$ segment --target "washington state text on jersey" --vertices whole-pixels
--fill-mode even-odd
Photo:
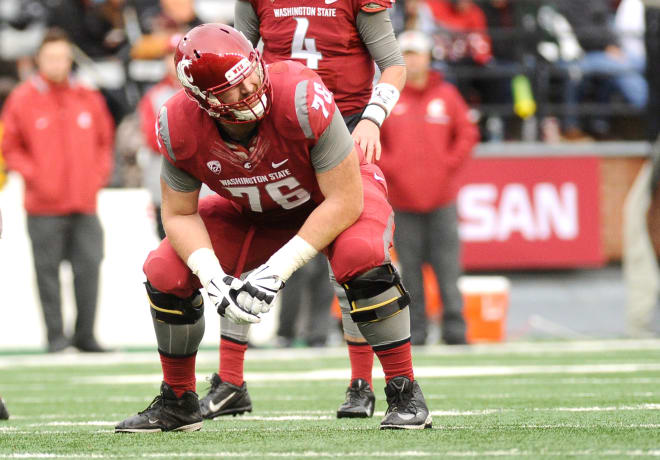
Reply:
[[[260,183],[264,183],[292,175],[288,168],[284,170],[272,173],[265,175],[261,175],[249,177],[238,177],[227,179],[220,179],[220,183],[224,186],[243,185],[251,185]]]
[[[332,17],[336,17],[336,8],[310,7],[302,6],[299,7],[275,8],[273,11],[276,18],[282,17],[297,16],[311,16]]]

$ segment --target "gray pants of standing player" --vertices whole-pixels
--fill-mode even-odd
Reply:
[[[97,303],[100,265],[103,255],[103,234],[99,219],[96,215],[80,214],[72,214],[61,216],[45,216],[29,215],[27,219],[28,230],[32,245],[38,288],[49,344],[60,341],[65,337],[63,327],[59,271],[62,261],[68,260],[72,268],[74,279],[74,288],[77,311],[73,342],[82,343],[94,338],[94,326]]]
[[[289,278],[281,295],[281,306],[277,336],[292,340],[296,338],[296,324],[301,313],[301,306],[306,311],[301,314],[306,317],[303,335],[308,345],[315,346],[324,345],[327,339],[330,320],[330,309],[334,294],[331,286],[328,282],[328,264],[327,259],[324,254],[319,254],[305,265],[304,269],[299,269]]]
[[[443,305],[442,326],[442,340],[450,344],[465,343],[465,322],[462,315],[463,300],[457,284],[461,273],[460,258],[460,243],[458,233],[458,222],[456,206],[453,204],[446,207],[436,209],[427,213],[416,213],[395,211],[395,221],[396,229],[394,237],[395,248],[399,259],[403,281],[411,296],[410,314],[411,318],[411,340],[413,344],[424,344],[427,337],[427,323],[422,272],[422,263],[427,262],[433,268],[440,288]]]

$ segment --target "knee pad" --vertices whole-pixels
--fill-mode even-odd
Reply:
[[[156,320],[169,324],[183,325],[186,324],[194,324],[203,316],[204,310],[203,297],[198,291],[191,296],[186,298],[181,298],[174,295],[161,292],[156,289],[147,281],[145,285],[150,305],[152,317]]]
[[[203,298],[199,292],[187,298],[183,298],[157,291],[147,280],[145,284],[149,301],[159,352],[168,356],[189,356],[195,354],[203,337],[205,328]]]
[[[399,274],[393,265],[387,264],[375,268],[343,284],[350,307],[350,315],[355,323],[380,321],[394,315],[409,305],[410,301],[410,296],[402,284]]]

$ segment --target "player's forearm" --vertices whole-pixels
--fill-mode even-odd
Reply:
[[[394,65],[386,68],[382,73],[378,83],[387,83],[392,85],[397,88],[398,91],[401,91],[405,85],[406,79],[406,66]]]
[[[212,248],[211,242],[206,228],[199,214],[183,215],[171,214],[163,206],[162,214],[163,225],[169,241],[171,245],[182,260],[187,261],[191,253],[200,248]]]

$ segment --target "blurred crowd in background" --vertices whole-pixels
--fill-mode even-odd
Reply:
[[[444,73],[446,79],[458,86],[480,128],[482,141],[522,140],[546,142],[654,138],[656,133],[647,130],[646,107],[656,104],[646,79],[645,13],[643,0],[591,0],[585,3],[566,0],[398,0],[390,11],[396,34],[408,29],[417,29],[429,35],[433,42],[433,66]],[[166,72],[162,58],[168,54],[171,34],[184,32],[203,21],[233,23],[233,0],[4,0],[0,5],[0,107],[9,90],[34,72],[33,55],[47,27],[56,26],[66,31],[75,45],[75,64],[78,77],[102,91],[117,126],[117,166],[113,181],[115,186],[136,186],[141,184],[139,151],[142,143],[135,114],[138,102],[147,89],[162,79]]]

